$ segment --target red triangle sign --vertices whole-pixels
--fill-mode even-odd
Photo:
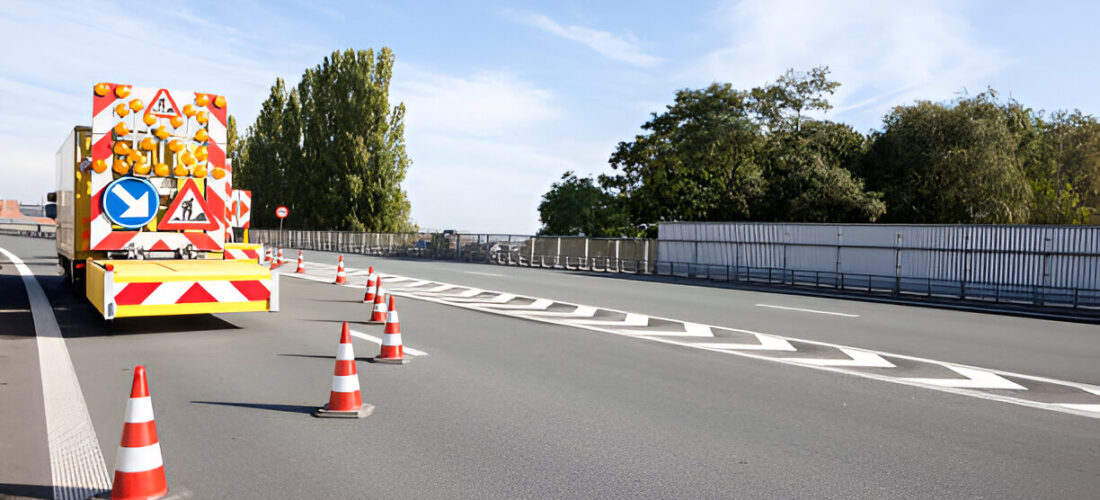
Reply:
[[[151,114],[156,117],[165,118],[181,117],[181,113],[179,108],[170,94],[166,89],[159,89],[152,100],[148,104],[146,114]]]
[[[211,231],[220,228],[219,223],[211,217],[211,213],[202,194],[198,189],[194,179],[188,178],[171,203],[157,226],[157,230],[198,230]]]

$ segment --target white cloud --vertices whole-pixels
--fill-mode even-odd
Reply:
[[[644,53],[636,39],[629,34],[625,37],[620,37],[608,32],[577,25],[564,26],[544,15],[535,13],[512,13],[511,16],[518,21],[543,30],[554,35],[583,44],[594,50],[605,57],[630,64],[635,66],[647,68],[659,65],[662,61],[661,59]]]
[[[729,34],[724,47],[698,58],[682,75],[696,82],[727,81],[740,88],[750,88],[773,80],[788,69],[805,70],[821,65],[830,66],[832,78],[843,84],[832,100],[837,114],[849,119],[860,128],[880,125],[878,120],[890,107],[917,99],[947,100],[964,89],[982,89],[992,76],[1011,62],[1006,55],[979,40],[965,12],[966,3],[943,0],[904,2],[883,2],[875,0],[824,1],[820,0],[745,0],[720,7],[713,17],[717,29]]]

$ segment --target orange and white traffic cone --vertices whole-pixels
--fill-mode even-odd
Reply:
[[[272,250],[269,246],[266,250],[265,257],[267,264],[271,265],[273,260],[272,251]]]
[[[383,336],[380,354],[372,360],[378,362],[396,364],[402,364],[407,361],[403,355],[403,347],[398,314],[395,305],[394,296],[389,297],[388,315]]]
[[[273,254],[269,252],[269,270],[275,270],[279,265],[277,258],[273,257]]]
[[[347,284],[347,278],[343,262],[343,258],[341,254],[339,257],[336,277],[335,284]]]
[[[375,278],[372,265],[368,270],[368,275],[363,303],[373,303],[375,294]]]
[[[154,417],[146,379],[145,366],[137,366],[134,371],[134,375],[130,397],[127,403],[121,441],[116,460],[116,466],[110,499],[152,499],[164,497],[168,491],[162,457],[156,431]]]
[[[385,293],[380,276],[375,282],[375,289],[374,306],[371,317],[368,323],[375,324],[382,324],[386,322],[387,313],[387,309],[385,301]]]
[[[370,415],[374,406],[362,403],[355,358],[348,323],[344,322],[342,328],[340,341],[336,356],[335,367],[329,403],[315,411],[313,415],[319,417],[362,418]]]
[[[279,246],[277,253],[277,266],[281,266],[281,265],[285,264],[285,260],[283,254],[282,248],[280,247]]]
[[[300,249],[297,260],[297,267],[294,273],[305,273],[304,264],[303,253]]]

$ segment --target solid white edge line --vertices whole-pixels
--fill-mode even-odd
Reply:
[[[35,276],[20,258],[1,247],[0,252],[12,262],[20,274],[26,290],[36,333],[40,367],[54,498],[61,499],[83,499],[111,488],[111,483],[91,418],[70,357],[51,306]]]
[[[856,314],[817,310],[793,307],[759,303],[754,306],[769,308],[792,311],[812,313],[854,318],[860,317]]]

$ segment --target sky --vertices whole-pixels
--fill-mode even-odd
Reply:
[[[54,187],[54,155],[73,125],[90,125],[92,85],[101,81],[225,94],[242,130],[252,123],[277,77],[295,86],[305,69],[316,66],[333,50],[391,47],[396,57],[390,98],[407,106],[406,141],[412,165],[403,184],[412,205],[412,217],[421,228],[520,234],[537,232],[539,198],[568,170],[582,176],[613,172],[607,162],[619,141],[632,141],[650,115],[671,103],[677,90],[726,81],[743,90],[771,82],[788,69],[804,71],[824,64],[841,85],[825,118],[846,123],[865,133],[878,129],[891,108],[921,100],[946,101],[990,88],[1037,110],[1075,109],[1100,116],[1100,66],[1098,62],[1100,2],[1077,1],[888,0],[572,1],[284,1],[70,2],[0,0],[0,198],[38,203]]]

